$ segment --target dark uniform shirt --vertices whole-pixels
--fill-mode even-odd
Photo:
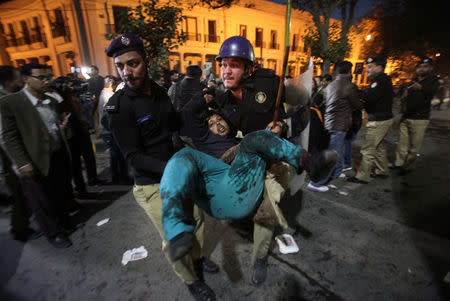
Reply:
[[[105,107],[108,114],[108,127],[112,132],[123,154],[134,171],[135,181],[137,185],[145,185],[159,183],[167,162],[173,154],[172,132],[178,129],[180,124],[179,117],[174,110],[167,94],[164,89],[158,86],[155,82],[151,81],[151,95],[149,96],[137,90],[132,89],[127,86],[113,95]]]
[[[235,98],[231,91],[227,91],[223,94],[217,95],[216,100],[223,114],[235,129],[242,131],[243,135],[258,130],[265,129],[273,119],[276,100],[280,78],[276,76],[273,70],[267,69],[259,69],[253,73],[251,77],[243,83],[242,92],[242,100]],[[281,104],[279,110],[279,120],[285,117],[285,113],[283,104]]]
[[[393,118],[392,109],[392,104],[394,95],[391,78],[387,74],[383,73],[380,73],[371,80],[371,84],[362,94],[362,98],[365,102],[365,107],[367,114],[368,112],[369,121],[381,121],[388,120]]]
[[[429,76],[420,81],[416,80],[422,87],[422,89],[409,89],[404,105],[405,105],[405,111],[403,115],[404,118],[412,119],[425,120],[429,120],[430,114],[431,102],[433,98],[439,87],[439,83],[436,76]]]

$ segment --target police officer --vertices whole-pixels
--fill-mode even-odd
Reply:
[[[364,102],[364,107],[368,115],[368,122],[366,126],[366,131],[365,140],[361,150],[362,158],[360,167],[355,177],[349,178],[348,181],[360,184],[367,184],[371,177],[386,178],[389,176],[388,163],[385,144],[385,138],[389,129],[393,125],[392,103],[394,94],[391,79],[384,71],[386,64],[386,60],[380,56],[371,57],[366,60],[368,73],[368,77],[372,84],[363,92],[362,99]],[[375,164],[375,173],[371,175],[372,169]]]
[[[134,172],[135,184],[133,191],[136,201],[144,209],[162,237],[162,228],[161,213],[162,203],[159,189],[161,177],[167,162],[174,152],[171,137],[173,131],[179,128],[179,119],[171,104],[166,91],[150,79],[147,69],[148,65],[148,59],[145,54],[143,43],[140,39],[130,34],[125,34],[112,41],[106,52],[108,56],[113,57],[117,70],[125,84],[124,88],[115,93],[110,99],[105,108],[107,113],[107,125],[111,130],[123,154]],[[163,241],[163,250],[177,276],[186,284],[189,290],[196,300],[215,300],[215,294],[203,280],[202,271],[217,272],[219,268],[211,262],[204,260],[201,256],[201,248],[203,241],[204,218],[202,212],[196,207],[191,221],[195,226],[195,247],[186,255],[177,261],[169,261],[167,241]]]
[[[272,123],[279,83],[279,79],[271,69],[259,69],[253,73],[254,53],[252,45],[246,38],[239,36],[233,36],[223,42],[216,60],[220,62],[222,82],[227,90],[224,94],[218,94],[215,100],[221,109],[223,114],[230,122],[233,127],[245,134],[268,127],[276,134],[282,134],[286,129],[286,124],[281,120],[274,125]],[[274,230],[274,225],[265,225],[255,222],[253,237],[254,241],[252,257],[252,262],[254,266],[252,281],[256,286],[265,281],[267,272],[267,257]],[[264,195],[268,194],[272,200],[279,201],[287,185],[286,178],[282,186],[273,179],[275,175],[269,174],[266,178]],[[284,110],[281,104],[280,109],[280,116],[284,118]],[[285,217],[281,217],[282,222]]]
[[[425,131],[429,123],[431,102],[439,87],[439,82],[438,77],[432,74],[433,66],[433,61],[429,58],[424,58],[417,64],[416,71],[416,76],[407,88],[407,95],[403,105],[403,113],[400,124],[400,134],[396,152],[395,167],[400,168],[401,174],[405,174],[409,172],[416,158],[422,143]]]

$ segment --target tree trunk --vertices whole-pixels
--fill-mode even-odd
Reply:
[[[321,71],[322,75],[329,74],[330,72],[331,60],[329,58],[325,58],[324,60],[323,58],[323,62],[321,67]]]

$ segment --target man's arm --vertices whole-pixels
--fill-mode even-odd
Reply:
[[[354,110],[361,110],[363,106],[359,96],[359,92],[357,87],[356,85],[352,83],[349,87],[348,92],[348,97],[350,105],[353,111]]]
[[[202,115],[207,110],[208,106],[207,101],[201,93],[198,93],[192,97],[190,101],[186,104],[182,110],[184,118],[184,125],[189,128],[189,132],[193,137],[191,138],[195,139],[203,137],[207,134],[209,130]]]
[[[1,129],[0,133],[2,142],[5,148],[10,155],[15,164],[20,168],[28,166],[32,166],[32,162],[29,156],[24,144],[20,133],[17,126],[17,122],[7,102],[3,101],[0,101],[1,121]]]

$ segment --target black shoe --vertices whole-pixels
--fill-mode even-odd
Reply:
[[[264,259],[257,259],[254,265],[253,273],[252,278],[252,282],[253,284],[258,286],[265,282],[267,274],[267,258],[262,258]]]
[[[212,301],[216,300],[216,297],[214,291],[207,285],[202,281],[199,281],[199,280],[187,286],[190,292],[194,298],[198,301]]]
[[[347,181],[354,183],[361,184],[368,184],[368,182],[358,179],[355,177],[350,177],[352,178],[348,178]]]
[[[169,254],[172,261],[176,261],[184,256],[189,253],[189,251],[193,248],[195,239],[193,233],[189,232],[183,232],[170,240],[169,245]]]
[[[62,233],[58,234],[54,237],[51,239],[49,239],[49,241],[54,247],[59,248],[67,248],[71,246],[72,244],[71,240],[65,235],[65,234]]]
[[[320,152],[314,153],[308,153],[306,160],[306,169],[308,173],[310,178],[312,182],[317,182],[325,178],[335,166],[337,162],[338,158],[338,153],[333,150],[325,150]]]
[[[389,175],[379,174],[371,174],[371,176],[369,177],[374,178],[385,179],[389,178]]]
[[[218,273],[219,269],[219,267],[217,264],[210,260],[205,258],[206,257],[202,257],[202,268],[204,272],[212,274]]]
[[[25,242],[30,240],[34,240],[42,236],[42,232],[33,230],[33,229],[30,228],[26,230],[18,232],[12,231],[11,232],[13,235],[14,239],[20,241]]]

